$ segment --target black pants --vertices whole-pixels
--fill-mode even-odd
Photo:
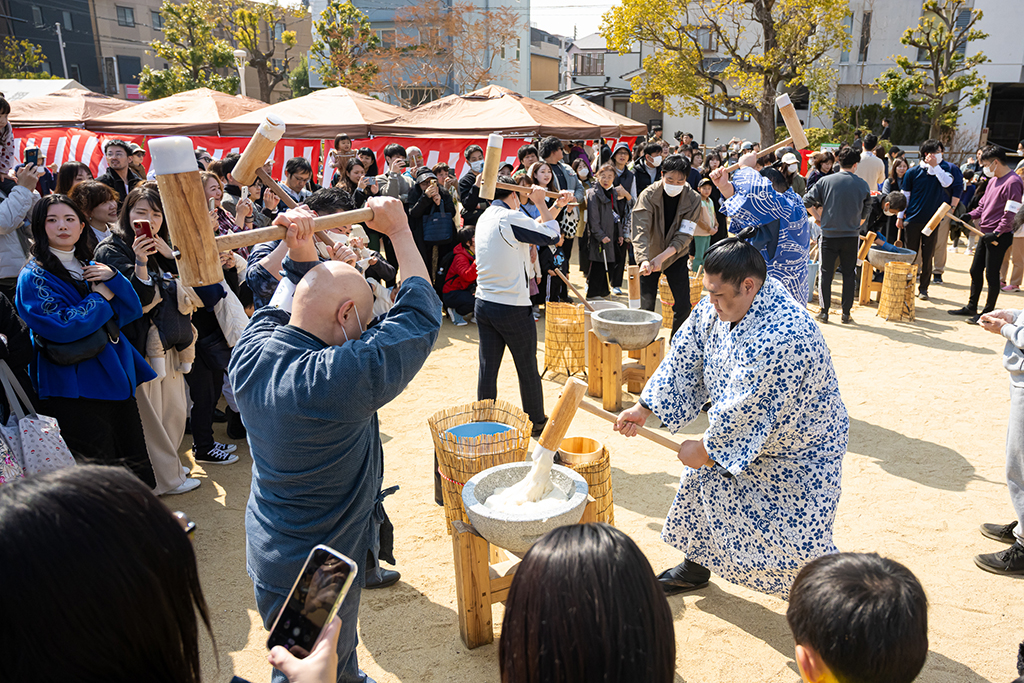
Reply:
[[[927,236],[923,235],[922,231],[927,223],[904,223],[904,230],[906,241],[906,248],[919,253],[916,262],[920,264],[919,293],[927,294],[932,275],[933,256],[937,238],[937,229]]]
[[[585,274],[589,273],[590,258],[589,258],[591,237],[589,231],[584,232],[578,237],[579,243],[579,264],[580,272]]]
[[[454,309],[460,316],[464,316],[474,311],[476,300],[473,290],[466,290],[456,290],[449,292],[443,294],[443,302],[446,307]]]
[[[589,271],[587,275],[587,298],[605,297],[610,295],[609,279],[604,260],[591,260],[589,263]],[[604,245],[606,249],[610,250],[610,245]],[[609,270],[615,264],[609,263]]]
[[[617,240],[613,240],[614,247],[613,251],[615,258],[614,263],[609,262],[608,267],[611,283],[613,288],[621,288],[623,283],[623,278],[627,256],[627,250],[628,243],[624,242],[620,245]]]
[[[842,311],[844,315],[850,315],[857,288],[856,265],[857,256],[860,242],[857,236],[836,238],[822,238],[820,252],[821,259],[820,282],[820,302],[822,310],[827,313],[831,303],[831,290],[837,262],[843,279],[842,294]]]
[[[986,303],[982,312],[990,312],[995,310],[996,303],[1000,290],[1000,271],[1006,252],[1010,249],[1014,238],[1007,234],[1000,237],[998,246],[994,246],[979,238],[975,251],[970,270],[971,279],[970,298],[967,307],[976,310],[979,302],[983,284],[987,282],[988,288]]]
[[[222,336],[218,335],[212,338],[202,337],[197,341],[196,356],[191,372],[185,375],[193,405],[189,414],[195,454],[204,456],[214,446],[213,425],[213,414],[222,390],[224,373],[230,358],[230,349]]]
[[[646,276],[640,275],[641,309],[655,312],[659,292],[658,288],[661,274],[664,273],[674,299],[673,310],[673,323],[671,331],[672,337],[691,313],[689,272],[686,259],[681,257],[661,272],[656,272]]]
[[[156,488],[155,478],[148,454],[141,419],[135,397],[120,401],[79,398],[52,397],[39,401],[38,408],[40,413],[57,419],[65,442],[79,464],[86,463],[126,467],[150,488]]]
[[[479,337],[479,364],[477,400],[497,399],[497,379],[506,345],[511,353],[517,371],[523,408],[535,426],[545,422],[542,386],[536,363],[537,341],[536,325],[530,306],[513,306],[477,300],[474,308]]]

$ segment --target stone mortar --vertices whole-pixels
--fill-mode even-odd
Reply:
[[[885,251],[872,247],[869,251],[867,259],[871,265],[880,270],[884,270],[886,264],[893,261],[912,263],[916,257],[916,252],[900,247],[898,252],[893,252]]]
[[[591,323],[594,331],[602,340],[617,344],[626,350],[633,350],[642,349],[649,345],[657,336],[661,328],[662,316],[656,313],[639,309],[608,309],[597,311],[591,314]]]
[[[472,477],[463,487],[463,503],[470,521],[479,533],[492,544],[521,556],[544,534],[559,527],[578,523],[582,517],[588,496],[588,485],[581,475],[563,466],[554,465],[551,474],[552,483],[570,498],[555,510],[545,511],[545,517],[540,517],[495,511],[484,506],[484,502],[498,488],[511,486],[526,478],[532,466],[532,461],[499,465],[485,470]]]

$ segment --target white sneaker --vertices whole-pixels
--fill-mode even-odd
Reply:
[[[233,444],[226,444],[218,442],[215,442],[215,447],[227,453],[234,453],[237,449],[237,445]]]
[[[183,465],[182,468],[183,473],[187,478],[191,473],[191,468],[188,467]]]
[[[189,477],[178,487],[172,490],[166,492],[162,495],[176,495],[186,493],[195,489],[201,485],[201,480],[196,478]]]

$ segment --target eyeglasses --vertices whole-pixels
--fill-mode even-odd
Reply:
[[[197,525],[183,512],[179,511],[176,511],[171,514],[177,519],[183,530],[187,535],[191,542],[194,538],[195,529]]]

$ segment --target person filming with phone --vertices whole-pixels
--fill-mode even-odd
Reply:
[[[401,202],[393,198],[371,198],[368,203],[375,216],[366,226],[390,237],[404,279],[393,307],[373,329],[365,329],[372,316],[373,295],[363,276],[352,266],[337,261],[319,262],[313,238],[313,212],[302,206],[276,217],[275,224],[287,228],[288,253],[281,266],[285,274],[269,304],[256,312],[233,351],[228,372],[254,460],[251,491],[246,511],[247,570],[254,583],[258,611],[268,629],[277,617],[311,547],[325,543],[365,567],[380,547],[379,525],[383,518],[383,452],[376,412],[399,395],[423,365],[440,331],[441,305],[414,240]],[[338,643],[339,683],[363,681],[356,657],[358,607],[367,572],[361,570],[340,610],[342,629]]]

